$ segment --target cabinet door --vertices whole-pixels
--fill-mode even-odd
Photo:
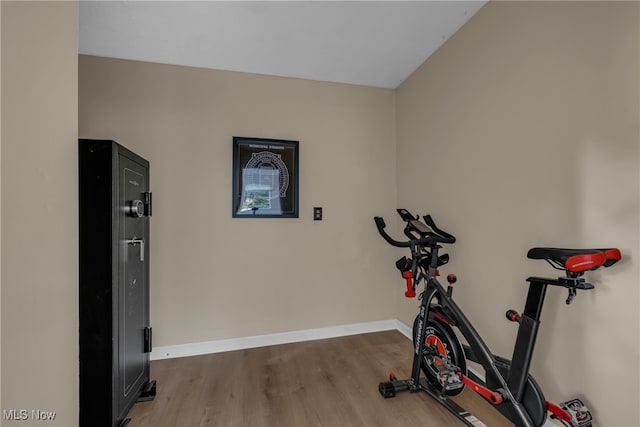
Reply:
[[[119,213],[118,242],[119,240],[118,295],[119,300],[117,317],[118,321],[118,391],[117,389],[120,417],[127,415],[122,413],[133,400],[137,399],[140,389],[147,380],[149,373],[147,372],[149,356],[144,350],[144,340],[145,328],[149,326],[148,315],[148,269],[149,219],[144,214],[144,193],[148,191],[148,171],[146,167],[135,162],[119,153],[118,166],[119,179],[118,187]]]

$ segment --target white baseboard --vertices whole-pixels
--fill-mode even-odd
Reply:
[[[337,337],[390,330],[398,330],[406,336],[411,337],[411,330],[397,319],[352,324],[321,328],[253,336],[177,345],[155,347],[150,356],[151,360],[156,360],[216,353],[253,348]]]
[[[413,340],[413,332],[412,328],[400,321],[396,319],[397,325],[396,324],[396,329],[405,336],[411,340]]]

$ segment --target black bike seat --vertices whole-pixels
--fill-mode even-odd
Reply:
[[[618,248],[590,249],[572,249],[558,248],[539,247],[528,250],[527,257],[531,259],[543,259],[553,264],[561,269],[576,273],[595,269],[601,266],[609,267],[621,259],[621,254]]]

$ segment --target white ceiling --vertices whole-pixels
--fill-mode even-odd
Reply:
[[[80,1],[79,53],[90,55],[300,78],[390,88],[395,88],[400,84],[484,5],[487,1],[235,1]]]

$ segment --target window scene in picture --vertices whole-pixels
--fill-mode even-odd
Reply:
[[[241,211],[271,210],[281,213],[282,211],[280,204],[280,186],[279,171],[272,168],[270,164],[267,164],[259,168],[245,168],[243,171],[243,182],[245,183],[242,196]]]

